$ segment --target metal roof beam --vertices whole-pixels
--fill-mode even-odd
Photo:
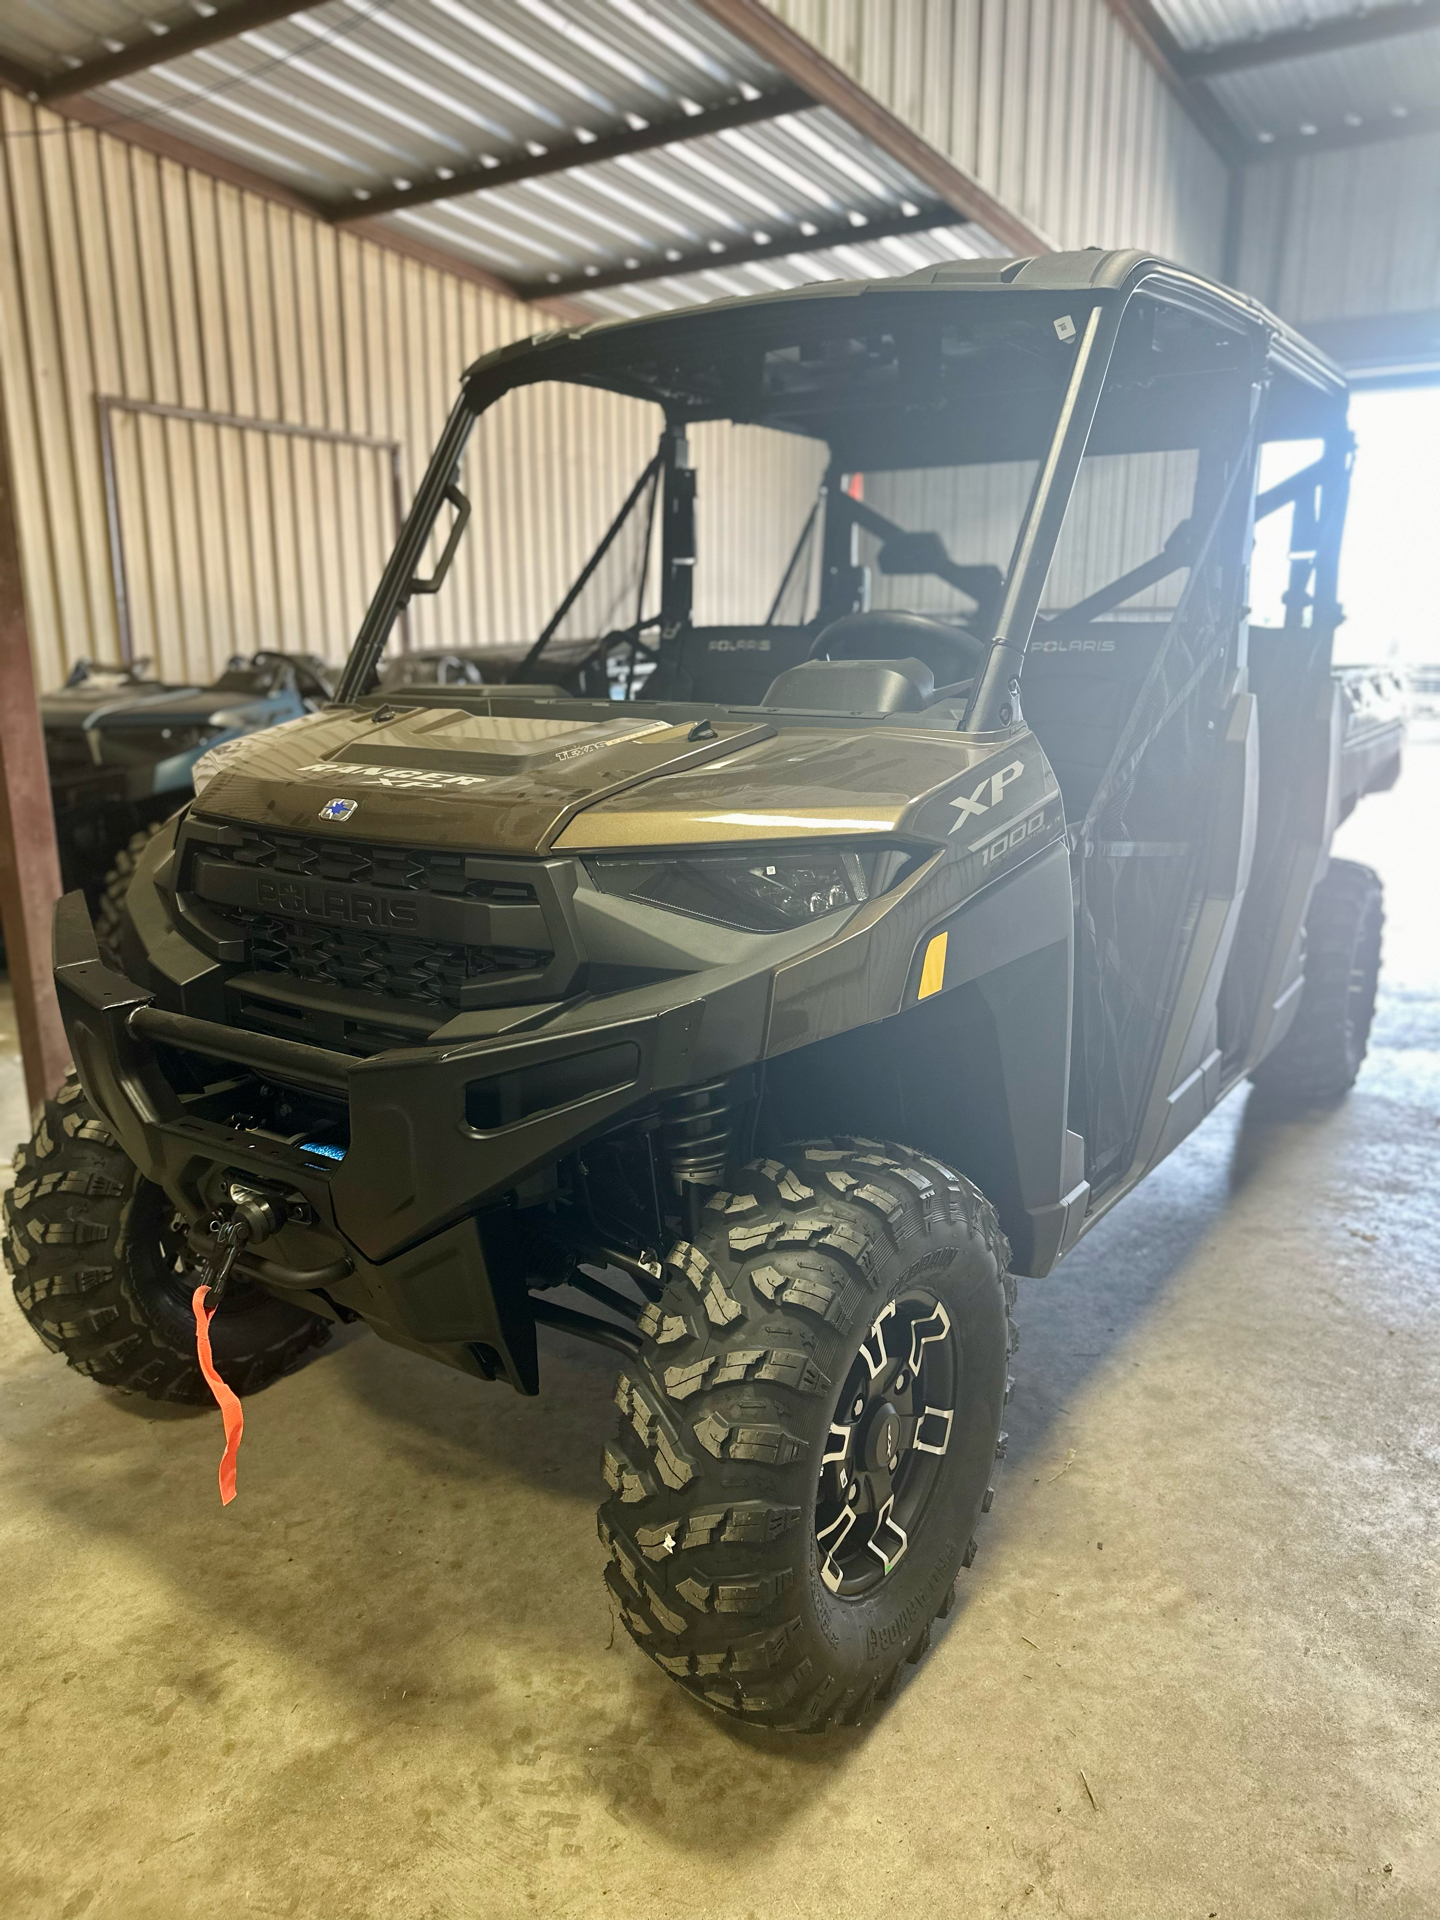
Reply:
[[[979,224],[997,241],[1023,255],[1053,251],[1053,243],[872,97],[849,76],[779,18],[762,0],[697,0],[701,8],[790,79],[896,161],[962,218]]]
[[[44,80],[44,76],[0,52],[0,82],[11,89],[29,98],[35,97]]]
[[[33,90],[36,97],[47,103],[68,99],[118,80],[314,8],[321,0],[232,0],[231,4],[163,31],[153,30],[119,51],[98,56],[62,72],[44,76]]]
[[[963,218],[948,206],[925,209],[913,214],[869,219],[862,227],[847,222],[803,235],[726,245],[719,251],[708,248],[657,260],[650,259],[633,268],[621,268],[517,285],[515,291],[520,298],[533,301],[588,293],[611,287],[729,267],[757,261],[825,251],[841,246],[860,245],[880,239],[964,224]]]
[[[1187,55],[1151,0],[1106,0],[1106,5],[1142,51],[1198,129],[1231,168],[1252,157],[1253,145],[1231,118],[1205,84],[1186,70]]]
[[[1319,152],[1369,145],[1440,132],[1440,107],[1409,111],[1399,116],[1388,113],[1351,125],[1320,127],[1312,134],[1292,133],[1255,144],[1251,158],[1261,163],[1292,159]]]
[[[1440,0],[1404,0],[1400,3],[1323,18],[1295,27],[1180,53],[1179,70],[1186,78],[1202,80],[1278,62],[1348,49],[1440,27]]]
[[[752,98],[738,97],[694,114],[670,115],[639,128],[627,128],[586,140],[569,140],[548,149],[490,166],[474,166],[410,186],[368,191],[363,199],[330,204],[328,217],[339,223],[470,194],[676,144],[813,108],[816,103],[798,86],[786,86]]]
[[[1440,309],[1364,315],[1301,324],[1307,337],[1339,362],[1353,383],[1374,384],[1424,380],[1429,385],[1440,372]]]

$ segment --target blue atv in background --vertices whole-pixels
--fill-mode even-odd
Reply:
[[[123,668],[78,661],[63,687],[40,697],[40,705],[65,890],[83,889],[106,947],[115,929],[138,854],[161,825],[193,796],[192,772],[197,759],[216,744],[304,716],[332,698],[332,668],[315,655],[260,651],[251,656],[236,655],[211,685],[169,684],[144,678],[145,663]]]

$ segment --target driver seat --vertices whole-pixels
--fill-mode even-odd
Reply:
[[[809,660],[780,674],[766,691],[762,706],[784,710],[868,716],[921,710],[934,698],[935,684],[931,669],[920,659],[912,657],[898,660],[869,659]]]

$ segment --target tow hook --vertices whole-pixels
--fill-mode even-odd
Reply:
[[[270,1238],[286,1221],[297,1217],[297,1208],[288,1202],[288,1197],[236,1182],[229,1186],[230,1207],[218,1209],[208,1224],[211,1242],[202,1271],[201,1284],[206,1286],[212,1311],[218,1307],[228,1285],[236,1261],[250,1244]],[[308,1216],[308,1208],[302,1200],[298,1202]]]

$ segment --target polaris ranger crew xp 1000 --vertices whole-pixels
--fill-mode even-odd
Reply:
[[[923,1652],[976,1550],[1006,1447],[1015,1275],[1040,1277],[1247,1077],[1296,1099],[1339,1096],[1360,1068],[1376,985],[1382,908],[1374,875],[1328,858],[1336,818],[1397,771],[1401,732],[1382,688],[1348,705],[1330,664],[1350,448],[1344,383],[1329,362],[1252,301],[1138,252],[947,263],[889,283],[842,284],[535,337],[472,366],[329,708],[201,760],[194,803],[142,855],[109,965],[78,893],[57,909],[55,977],[76,1070],[18,1159],[7,1241],[20,1304],[43,1340],[96,1381],[165,1399],[203,1400],[191,1291],[207,1282],[215,1365],[238,1394],[264,1387],[348,1319],[483,1381],[538,1392],[537,1326],[605,1345],[620,1357],[600,1525],[611,1589],[636,1644],[698,1699],[764,1727],[819,1730],[860,1720]],[[509,685],[382,685],[385,645],[414,593],[458,592],[476,642],[512,642],[528,606],[531,681],[552,638],[632,661],[619,701]],[[538,420],[595,423],[594,444],[554,444],[548,473],[508,472],[506,411],[536,405]],[[587,558],[568,548],[577,470],[610,476],[618,511]],[[501,510],[521,493],[556,510],[521,553]]]

